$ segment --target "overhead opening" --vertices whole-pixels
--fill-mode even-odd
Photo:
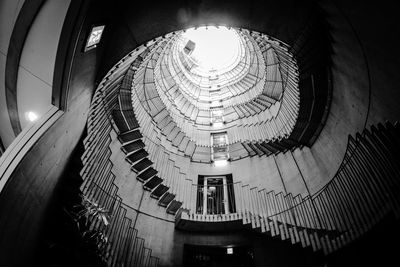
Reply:
[[[198,66],[206,71],[213,72],[226,68],[234,63],[239,51],[240,40],[238,35],[235,30],[222,26],[217,27],[211,26],[206,27],[192,28],[183,33],[183,37],[188,39],[187,45],[184,47],[186,53],[190,55],[195,62],[197,62]]]

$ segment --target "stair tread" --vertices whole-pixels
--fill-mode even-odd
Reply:
[[[125,143],[129,142],[134,141],[143,137],[139,130],[135,130],[133,131],[132,131],[125,133],[119,135],[118,138],[121,143]]]
[[[137,176],[138,179],[143,182],[146,181],[152,177],[157,174],[157,171],[153,168],[151,167],[147,169],[141,173]]]
[[[148,158],[145,158],[136,163],[132,166],[132,169],[136,171],[136,172],[140,172],[144,170],[153,164]]]

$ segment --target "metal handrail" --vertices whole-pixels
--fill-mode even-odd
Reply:
[[[386,212],[391,211],[398,214],[400,210],[400,198],[396,190],[400,190],[400,169],[395,157],[390,155],[396,149],[389,146],[396,143],[388,137],[394,137],[386,132],[387,128],[381,126],[380,130],[372,126],[372,131],[365,129],[362,134],[357,134],[355,139],[350,135],[345,156],[333,178],[323,187],[312,195],[303,197],[299,195],[295,196],[288,194],[282,197],[282,192],[278,193],[271,191],[257,196],[260,201],[268,201],[271,205],[280,201],[285,198],[285,202],[282,207],[267,211],[260,209],[247,210],[254,216],[258,216],[266,220],[275,220],[295,226],[316,229],[322,229],[330,231],[351,232],[355,235],[361,234],[361,229],[369,229],[385,211],[380,208],[386,207]],[[256,203],[244,194],[243,202]],[[194,185],[199,192],[204,191],[204,185]],[[188,213],[197,213],[194,210]]]

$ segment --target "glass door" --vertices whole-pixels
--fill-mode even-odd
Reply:
[[[227,189],[226,177],[224,175],[219,177],[205,177],[204,182],[203,190],[204,190],[203,194],[205,197],[203,198],[204,214],[227,214],[229,211],[229,207]]]
[[[197,197],[196,204],[196,213],[206,215],[227,214],[236,212],[235,198],[234,193],[234,186],[232,180],[232,174],[227,175],[213,176],[207,176],[199,175],[198,184],[194,186],[196,186]]]

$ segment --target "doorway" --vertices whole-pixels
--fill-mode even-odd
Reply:
[[[197,207],[196,209],[198,214],[210,215],[235,213],[235,204],[233,186],[232,179],[232,175],[208,176],[204,176],[200,175],[198,180],[197,191]]]

